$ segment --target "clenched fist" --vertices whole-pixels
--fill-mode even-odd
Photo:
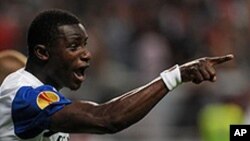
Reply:
[[[228,55],[215,57],[206,57],[195,60],[184,64],[180,66],[181,76],[182,82],[187,82],[191,81],[194,83],[198,84],[202,82],[203,81],[209,81],[213,82],[216,81],[216,76],[215,65],[220,64],[231,60],[235,57],[231,54]]]

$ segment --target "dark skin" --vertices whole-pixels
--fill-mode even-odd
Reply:
[[[169,91],[160,77],[158,77],[151,82],[141,87],[135,89],[109,101],[101,104],[84,100],[74,101],[55,114],[51,118],[52,122],[50,128],[51,131],[57,132],[80,133],[96,133],[100,134],[111,133],[115,133],[124,129],[135,123],[144,117]],[[42,63],[33,62],[29,59],[25,69],[33,74],[45,84],[50,84],[59,90],[64,87],[67,87],[73,90],[77,90],[86,76],[84,71],[89,65],[89,60],[91,59],[91,55],[86,47],[88,36],[86,31],[81,24],[76,24],[72,25],[65,25],[57,27],[60,35],[52,49],[42,45],[37,45],[34,51],[37,57]],[[180,66],[182,82],[192,82],[198,84],[204,81],[209,81],[214,82],[216,79],[215,65],[223,63],[233,59],[233,55],[225,55],[227,56],[201,58],[187,63]]]

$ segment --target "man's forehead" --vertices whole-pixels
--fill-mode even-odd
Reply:
[[[86,30],[84,26],[80,23],[77,25],[81,28],[85,35],[88,35]]]
[[[78,23],[80,24],[63,25],[58,27],[59,33],[59,35],[67,36],[76,35],[82,35],[86,37],[88,36],[85,28],[82,24]]]

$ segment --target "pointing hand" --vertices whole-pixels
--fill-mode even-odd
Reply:
[[[215,67],[216,65],[224,63],[233,59],[235,57],[231,54],[229,54],[229,55],[213,57],[206,57],[198,59],[195,60],[184,64],[180,66],[180,67],[182,82],[187,82],[191,81],[194,83],[198,84],[202,82],[203,81],[209,81],[213,82],[216,81],[216,74]]]

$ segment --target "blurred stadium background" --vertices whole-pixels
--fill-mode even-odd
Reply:
[[[70,141],[187,141],[228,141],[229,124],[250,123],[250,97],[249,77],[250,61],[249,35],[250,31],[250,0],[244,0],[123,0],[24,0],[0,0],[0,50],[15,49],[27,55],[26,42],[26,35],[29,24],[36,14],[42,10],[53,8],[59,8],[69,10],[78,16],[86,26],[89,37],[88,46],[93,55],[92,65],[88,72],[88,77],[80,90],[74,92],[64,89],[63,93],[72,99],[84,99],[102,102],[148,82],[158,75],[162,71],[177,63],[180,64],[200,57],[222,55],[232,52],[235,56],[235,60],[218,67],[218,81],[214,83],[205,82],[198,86],[191,84],[182,85],[164,98],[142,121],[115,135],[101,135],[73,134]]]

